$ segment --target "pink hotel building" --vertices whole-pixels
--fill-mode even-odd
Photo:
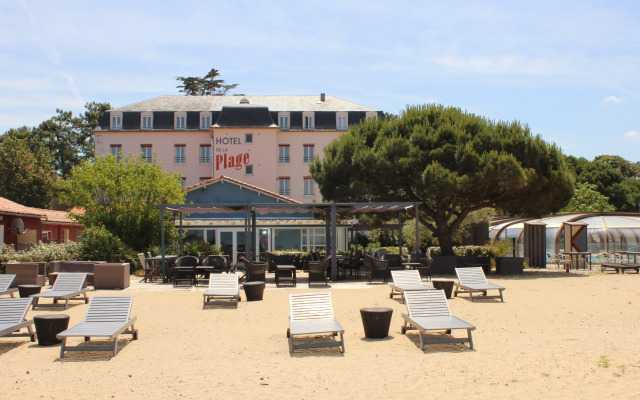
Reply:
[[[319,96],[163,96],[107,111],[99,128],[95,130],[95,151],[97,156],[141,153],[143,158],[149,161],[155,156],[165,170],[182,174],[183,184],[186,188],[222,175],[304,203],[323,201],[315,184],[309,175],[308,165],[316,156],[323,158],[323,147],[347,130],[349,126],[365,119],[382,115],[382,111],[323,94]]]

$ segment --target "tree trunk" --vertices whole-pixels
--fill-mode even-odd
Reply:
[[[452,240],[451,233],[450,235],[447,231],[446,233],[439,232],[437,236],[441,250],[441,255],[454,255]]]

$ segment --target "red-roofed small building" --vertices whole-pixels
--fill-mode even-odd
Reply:
[[[45,242],[56,242],[79,241],[85,228],[71,216],[69,212],[43,209],[24,206],[0,196],[0,244],[10,244],[19,249],[27,247],[40,241]],[[81,215],[82,209],[75,209],[74,214]]]

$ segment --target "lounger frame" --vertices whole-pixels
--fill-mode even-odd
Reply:
[[[457,297],[459,293],[468,293],[472,302],[475,299],[499,299],[504,303],[503,293],[504,287],[489,283],[487,281],[482,267],[466,267],[455,269],[459,282],[455,283],[454,297]],[[499,295],[488,295],[487,290],[499,290]],[[474,293],[482,293],[482,296],[474,296]]]
[[[35,333],[33,327],[33,319],[29,320],[24,319],[33,299],[30,298],[0,298],[0,337],[20,337],[29,336],[31,341],[35,341]],[[27,333],[21,332],[21,328],[27,328]]]
[[[418,270],[399,270],[397,271],[391,271],[391,274],[393,282],[388,285],[391,287],[390,298],[393,299],[395,295],[400,295],[403,303],[405,303],[404,292],[408,291],[429,290],[436,290],[434,288],[423,284]]]
[[[0,295],[9,294],[11,298],[12,297],[15,297],[14,293],[18,292],[18,288],[11,288],[11,286],[17,275],[13,274],[3,274],[1,275],[0,276]]]
[[[90,302],[87,293],[90,289],[85,286],[87,278],[87,273],[59,273],[55,282],[51,290],[41,293],[35,294],[31,296],[34,300],[32,304],[32,309],[35,310],[36,306],[45,306],[39,303],[38,302],[40,298],[53,298],[53,304],[47,304],[46,306],[63,306],[65,310],[68,309],[69,300],[82,300],[86,303]],[[58,303],[59,300],[65,300],[64,305]]]
[[[290,304],[289,327],[287,331],[287,336],[289,339],[289,348],[290,354],[294,353],[295,349],[329,347],[340,347],[340,352],[344,353],[345,349],[344,340],[344,329],[334,316],[330,292],[324,292],[322,293],[311,293],[290,295]],[[327,340],[313,343],[295,343],[294,338],[306,336],[319,336],[317,335],[328,336]],[[339,335],[339,340],[332,339]]]
[[[234,273],[212,274],[210,276],[208,289],[203,294],[203,310],[208,306],[227,304],[233,304],[237,309],[238,303],[241,299],[239,293],[239,281],[238,276]]]
[[[57,338],[61,340],[60,359],[64,358],[65,352],[76,351],[112,351],[112,356],[117,355],[117,344],[119,335],[124,334],[131,334],[134,341],[138,338],[138,330],[133,326],[138,317],[130,317],[130,313],[132,305],[133,296],[93,296],[91,300],[83,322],[58,334]],[[83,337],[86,342],[94,337],[107,338],[112,340],[112,344],[108,346],[93,345],[67,346],[67,340],[70,337]]]
[[[457,317],[452,316],[443,290],[425,290],[421,291],[410,291],[404,293],[408,310],[408,314],[401,314],[404,321],[401,331],[404,335],[408,330],[415,329],[419,331],[421,350],[425,351],[425,344],[455,343],[468,343],[470,348],[473,349],[472,331],[476,329],[476,327]],[[424,334],[430,331],[445,331],[448,333],[455,329],[462,329],[467,331],[467,338],[457,338],[443,335],[441,338],[433,339],[424,338]]]

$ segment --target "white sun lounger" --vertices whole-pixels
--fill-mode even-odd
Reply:
[[[296,349],[305,348],[334,347],[340,347],[340,351],[344,353],[345,349],[343,336],[344,330],[333,314],[333,310],[330,291],[321,293],[314,293],[290,295],[290,304],[289,327],[287,334],[289,341],[289,348],[291,355]],[[339,334],[340,340],[330,340],[319,342],[294,344],[294,337],[301,336],[311,336],[322,335],[337,336]]]
[[[0,295],[8,294],[11,296],[9,297],[14,297],[14,293],[18,291],[18,289],[16,288],[11,288],[11,284],[12,284],[16,276],[15,274],[2,274],[4,275],[0,275]]]
[[[489,299],[498,298],[504,303],[502,292],[506,288],[487,282],[483,269],[480,267],[467,267],[465,268],[457,268],[455,269],[459,282],[455,284],[455,289],[454,296],[456,296],[460,293],[469,293],[471,302],[474,298],[473,293],[482,293],[482,296],[476,296],[475,299]],[[499,295],[487,295],[487,290],[499,290]]]
[[[393,282],[389,284],[391,289],[390,298],[393,299],[394,295],[399,294],[402,298],[403,303],[405,302],[403,294],[407,291],[428,290],[435,290],[435,288],[423,284],[418,270],[400,270],[396,271],[391,271],[391,274]]]
[[[89,300],[86,294],[90,289],[85,287],[85,283],[87,278],[87,273],[59,273],[59,274],[51,290],[30,296],[35,300],[32,305],[32,309],[39,305],[37,301],[41,298],[53,298],[53,306],[58,306],[57,301],[60,300],[65,300],[64,308],[68,310],[68,304],[70,299],[75,300],[83,300],[86,304]]]
[[[117,341],[120,334],[132,334],[133,340],[137,340],[137,329],[133,328],[137,317],[130,318],[130,313],[132,305],[133,296],[101,296],[91,298],[85,318],[81,323],[70,328],[58,334],[57,338],[62,340],[60,355],[63,359],[65,351],[112,351],[112,356],[115,356],[117,352]],[[113,342],[111,346],[85,346],[83,345],[71,347],[67,346],[66,342],[68,337],[83,337],[85,341],[89,341],[93,337],[105,337],[111,339]]]
[[[222,299],[225,304],[227,300],[234,304],[236,309],[240,300],[239,290],[238,277],[235,273],[230,273],[216,274],[212,273],[210,276],[208,289],[203,294],[203,309],[205,309],[207,305],[213,305],[220,304]]]
[[[443,290],[426,290],[421,291],[409,291],[404,293],[406,303],[408,310],[408,314],[401,314],[404,321],[401,331],[404,335],[408,329],[418,329],[420,336],[421,348],[424,352],[424,344],[452,343],[463,343],[468,342],[471,349],[473,349],[472,335],[471,331],[476,329],[474,326],[459,318],[452,316]],[[447,331],[448,334],[452,329],[462,329],[467,330],[468,338],[455,338],[447,336],[436,339],[425,339],[424,334],[428,331]]]
[[[30,337],[31,341],[35,341],[35,334],[33,328],[33,320],[26,320],[25,316],[33,299],[29,298],[2,298],[0,301],[0,337],[9,336],[9,337],[28,336]],[[28,333],[22,333],[19,331],[23,328],[27,328]]]

